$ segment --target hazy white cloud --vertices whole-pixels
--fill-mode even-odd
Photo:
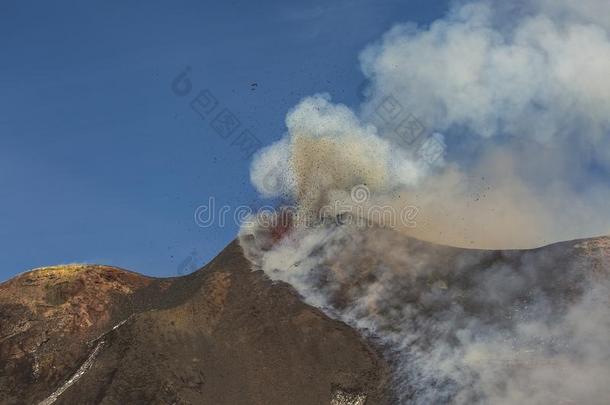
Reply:
[[[610,126],[610,41],[606,31],[600,26],[555,20],[547,15],[527,15],[508,30],[499,30],[494,25],[494,9],[487,3],[471,3],[453,10],[446,18],[434,22],[429,28],[419,29],[409,24],[396,26],[385,35],[381,41],[365,50],[361,55],[363,70],[373,81],[374,96],[367,106],[369,110],[375,108],[381,97],[391,93],[410,111],[436,129],[443,131],[458,126],[481,136],[510,135],[548,141],[573,135],[590,138],[593,142],[607,133]]]
[[[362,121],[376,123],[381,137],[394,138],[393,127],[377,120],[380,103],[390,94],[403,109],[415,115],[432,131],[442,131],[447,144],[447,166],[443,172],[434,172],[407,193],[425,203],[421,211],[427,218],[428,227],[409,230],[412,235],[450,244],[485,247],[530,247],[558,240],[608,233],[610,229],[610,206],[602,201],[610,197],[608,182],[599,179],[593,169],[610,172],[610,44],[607,18],[610,3],[599,1],[577,2],[536,0],[511,3],[495,1],[463,2],[451,9],[445,17],[423,28],[411,23],[397,25],[360,54],[362,70],[370,80],[369,97],[361,106]],[[441,189],[448,176],[458,178],[449,189]],[[485,193],[473,193],[478,187],[476,178],[488,188]]]
[[[262,196],[267,198],[294,195],[296,191],[296,186],[295,181],[290,164],[291,148],[289,139],[285,138],[277,142],[260,150],[254,157],[250,174],[251,181]]]
[[[307,211],[314,210],[357,184],[365,183],[375,195],[391,198],[402,196],[393,205],[422,203],[422,226],[407,230],[411,235],[448,244],[485,247],[520,247],[535,246],[557,240],[607,233],[610,229],[610,206],[604,202],[610,195],[608,184],[592,175],[591,166],[610,171],[610,40],[602,14],[610,6],[600,1],[579,2],[535,0],[509,3],[493,1],[465,2],[452,8],[445,17],[423,28],[410,23],[398,25],[360,54],[361,68],[370,81],[370,95],[357,112],[331,101],[329,94],[307,97],[285,118],[288,131],[282,140],[262,151],[253,162],[251,179],[264,197],[284,196],[294,200]],[[431,143],[438,151],[432,165],[424,155],[421,143],[404,143],[396,126],[411,116],[421,124],[423,144]],[[379,119],[382,108],[393,120]],[[484,182],[485,193],[476,192]],[[451,187],[443,189],[450,177]]]
[[[251,260],[272,279],[290,283],[308,303],[376,338],[383,343],[393,368],[393,383],[398,403],[495,404],[605,404],[610,394],[610,313],[610,281],[607,272],[593,272],[595,257],[581,258],[567,245],[526,252],[494,252],[454,249],[407,239],[399,233],[385,229],[360,229],[354,226],[298,228],[290,237],[252,255],[256,239],[265,240],[263,229],[256,235],[244,230],[240,236]]]
[[[610,2],[602,0],[581,0],[577,1],[569,0],[532,0],[533,10],[550,16],[560,21],[570,21],[585,24],[594,24],[610,31],[610,18],[607,17],[610,15]]]
[[[415,184],[423,175],[426,167],[415,161],[404,151],[394,148],[390,142],[378,136],[376,127],[372,125],[364,125],[351,109],[343,105],[331,103],[329,96],[323,94],[306,98],[288,113],[286,120],[288,131],[284,138],[259,152],[252,163],[251,179],[258,190],[265,196],[287,196],[297,201],[300,207],[306,210],[315,210],[332,202],[329,197],[334,191],[349,191],[354,185],[365,184],[374,193],[385,193],[397,188]]]
[[[518,0],[514,2],[486,1],[462,2],[429,26],[398,25],[361,53],[361,66],[370,83],[370,94],[357,113],[323,95],[306,98],[289,113],[286,121],[288,132],[282,140],[262,151],[254,160],[251,179],[264,196],[286,195],[306,211],[343,199],[353,185],[366,184],[375,200],[399,209],[409,203],[420,207],[415,226],[397,230],[422,239],[454,245],[484,248],[521,248],[610,232],[610,188],[604,175],[600,181],[594,172],[610,171],[610,3],[599,0]],[[395,371],[393,381],[400,403],[605,404],[610,396],[610,331],[608,274],[592,274],[593,264],[563,246],[525,253],[459,250],[403,238],[403,234],[389,230],[320,224],[312,227],[298,225],[279,240],[270,229],[251,224],[242,228],[239,239],[247,256],[272,279],[288,282],[311,304],[385,342]],[[397,125],[405,121],[417,127],[425,142],[403,145]],[[435,139],[439,153],[433,164],[423,159],[422,144]],[[269,181],[282,184],[269,193]]]

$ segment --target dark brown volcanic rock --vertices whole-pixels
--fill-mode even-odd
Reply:
[[[330,319],[318,310],[304,304],[292,288],[282,283],[273,283],[260,271],[252,272],[238,244],[234,242],[209,264],[196,273],[180,278],[154,279],[112,267],[85,265],[56,266],[28,272],[0,285],[0,404],[198,404],[229,405],[250,404],[273,405],[302,404],[363,405],[365,396],[367,405],[388,403],[389,368],[376,351],[345,324]],[[458,262],[473,272],[505,263],[526,263],[548,272],[549,282],[545,284],[551,297],[578,295],[576,281],[563,271],[574,264],[593,277],[606,277],[610,268],[610,237],[560,243],[529,251],[482,251],[458,249],[397,237],[394,248],[415,261],[421,255],[433,257],[432,263],[442,273],[459,277],[451,272]],[[361,277],[368,277],[367,270],[378,257],[370,255],[358,261]],[[571,277],[582,277],[577,271]]]
[[[111,267],[99,266],[68,265],[39,269],[19,276],[0,285],[0,403],[33,403],[44,398],[52,387],[60,385],[79,362],[87,356],[89,349],[86,343],[99,335],[131,312],[146,290],[159,290],[170,283],[150,279],[133,273]]]
[[[372,348],[347,326],[302,303],[296,293],[285,284],[274,284],[260,272],[253,272],[235,241],[202,270],[185,277],[169,279],[153,279],[112,267],[83,265],[57,266],[28,272],[0,285],[0,403],[5,404],[262,404],[330,404],[332,392],[342,391],[345,397],[367,394],[367,404],[382,403],[388,368]]]

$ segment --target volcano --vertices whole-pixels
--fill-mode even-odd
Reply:
[[[271,282],[260,272],[253,272],[235,241],[201,270],[180,278],[154,279],[112,267],[83,265],[49,267],[28,272],[0,285],[0,404],[317,404],[358,398],[365,393],[372,403],[381,401],[387,367],[373,349],[345,324],[330,319],[318,310],[303,304],[290,286]]]
[[[400,352],[384,349],[385,342],[376,339],[376,333],[400,330],[390,323],[403,319],[391,316],[399,306],[415,305],[420,308],[419,327],[429,333],[429,341],[417,343],[419,352],[434,353],[435,334],[450,335],[449,331],[434,330],[421,316],[433,320],[447,314],[437,309],[444,305],[470,313],[484,324],[510,324],[510,311],[503,307],[509,301],[527,302],[534,289],[540,289],[551,306],[573,301],[583,295],[581,279],[606,280],[610,273],[610,238],[597,238],[558,244],[529,251],[480,251],[440,246],[392,234],[397,241],[388,254],[403,263],[420,262],[425,254],[433,271],[411,278],[411,287],[396,282],[397,297],[403,300],[385,308],[370,299],[365,310],[388,321],[377,328],[358,327],[359,316],[341,317],[312,306],[303,291],[252,266],[235,240],[210,263],[192,274],[177,278],[157,279],[113,267],[94,265],[63,265],[32,270],[0,284],[0,404],[262,404],[361,405],[421,402],[424,394],[416,383],[438,384],[433,389],[443,391],[442,380],[431,381],[414,372],[401,375],[410,381],[396,379],[396,369],[405,367]],[[370,270],[379,266],[380,257],[357,257],[357,276],[352,278],[344,260],[328,263],[338,284],[328,302],[335,312],[344,310],[367,285],[381,277]],[[476,274],[495,272],[506,296],[493,298],[487,303],[463,296],[476,290],[492,288],[487,277],[477,287]],[[506,268],[511,262],[525,277],[511,284]],[[405,365],[415,370],[424,359],[411,356]],[[332,281],[316,278],[316,285],[322,290]],[[361,252],[372,255],[371,251],[358,248],[359,239],[349,241]],[[455,291],[448,301],[442,296]],[[602,314],[609,314],[602,302]],[[342,255],[353,255],[348,248]]]

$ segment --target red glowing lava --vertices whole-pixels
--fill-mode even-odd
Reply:
[[[281,209],[277,215],[274,222],[271,227],[270,232],[271,237],[274,244],[284,238],[291,231],[293,223],[293,213],[289,210],[285,209]]]

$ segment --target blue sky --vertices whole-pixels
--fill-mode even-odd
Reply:
[[[91,262],[114,265],[157,276],[175,276],[178,266],[195,251],[198,264],[208,261],[236,236],[237,228],[231,221],[224,227],[198,228],[193,219],[194,210],[213,196],[219,205],[261,204],[249,180],[249,159],[244,158],[237,147],[221,137],[189,108],[189,97],[180,98],[171,92],[171,81],[188,65],[194,92],[208,88],[222,107],[227,108],[265,145],[283,135],[285,113],[303,97],[327,90],[338,103],[357,104],[357,88],[363,77],[358,68],[358,52],[395,23],[405,21],[429,22],[442,15],[447,4],[422,1],[354,1],[294,2],[279,1],[177,2],[150,1],[140,6],[118,2],[53,2],[3,1],[0,6],[0,112],[0,184],[4,193],[0,203],[0,240],[2,247],[0,281],[33,267],[72,262]]]

